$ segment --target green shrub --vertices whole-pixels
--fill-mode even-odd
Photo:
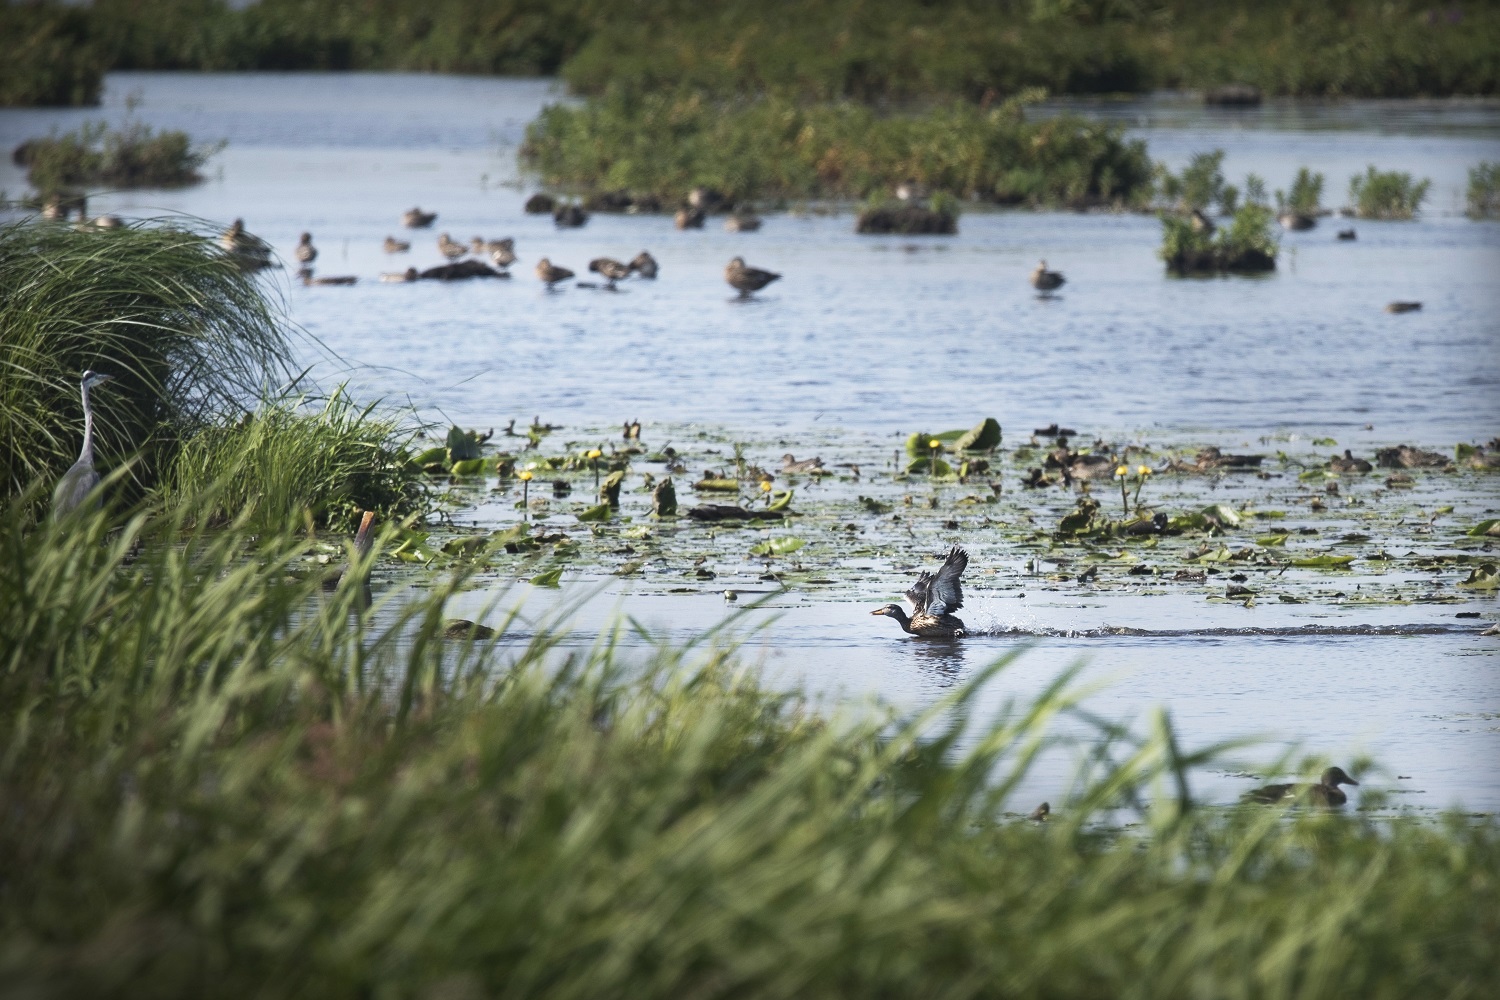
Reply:
[[[1500,163],[1482,162],[1469,170],[1469,182],[1467,194],[1467,214],[1473,219],[1500,218]]]
[[[1324,176],[1320,173],[1313,173],[1304,167],[1299,169],[1291,188],[1290,194],[1285,200],[1284,205],[1277,206],[1298,215],[1315,216],[1321,211],[1321,196],[1324,184]]]
[[[1238,208],[1229,224],[1219,226],[1212,234],[1195,228],[1191,218],[1162,212],[1163,241],[1158,253],[1174,274],[1199,274],[1223,272],[1254,273],[1274,270],[1279,246],[1274,226],[1275,216],[1268,206],[1248,202]]]
[[[78,131],[24,142],[18,157],[28,168],[28,182],[42,194],[86,186],[125,188],[184,186],[201,180],[198,170],[220,146],[194,148],[185,132],[167,130],[155,134],[148,126],[133,122],[117,130],[101,122],[84,124]]]
[[[1190,797],[1189,770],[1229,764],[1221,747],[1184,750],[1163,713],[1142,734],[1117,733],[1076,749],[1091,764],[1042,827],[1019,819],[1011,801],[1055,718],[1075,702],[1070,673],[1035,699],[979,709],[977,697],[1001,663],[915,718],[881,708],[816,715],[802,698],[770,690],[714,641],[626,652],[611,636],[563,649],[556,627],[493,644],[440,641],[445,604],[475,581],[461,571],[363,611],[357,586],[322,592],[301,536],[202,530],[168,517],[29,525],[19,502],[0,509],[0,853],[0,980],[17,996],[305,997],[438,996],[673,997],[844,996],[1040,997],[1487,996],[1498,985],[1493,943],[1500,938],[1500,829],[1492,817],[1427,820],[1254,807],[1205,809]]]
[[[137,481],[149,485],[186,434],[218,421],[237,418],[265,387],[284,378],[291,352],[285,328],[254,282],[202,232],[171,224],[82,231],[56,224],[19,222],[0,225],[0,424],[0,493],[14,493],[34,479],[57,477],[77,459],[83,430],[78,377],[87,368],[113,375],[115,380],[91,394],[96,416],[96,457],[103,468],[135,458]]]
[[[0,34],[4,51],[0,59],[0,106],[61,105],[89,105],[98,103],[101,80],[107,65],[107,56],[89,40],[92,12],[82,6],[0,2]]]
[[[888,192],[908,178],[930,189],[1004,203],[1062,206],[1131,204],[1148,197],[1150,170],[1142,143],[1125,140],[1119,128],[1068,116],[1028,122],[1019,99],[989,110],[959,103],[923,113],[882,115],[867,107],[848,103],[805,106],[776,98],[723,104],[694,95],[615,96],[578,106],[550,105],[529,128],[521,156],[548,184],[573,192],[625,191],[675,204],[696,184],[717,188],[733,200],[824,197],[859,199]]]
[[[1353,175],[1350,184],[1350,197],[1360,218],[1409,220],[1416,214],[1430,187],[1430,180],[1413,181],[1410,174],[1396,171],[1380,172],[1371,164],[1364,175]]]
[[[424,494],[421,470],[410,462],[407,445],[411,437],[394,418],[376,413],[374,406],[357,407],[341,388],[324,400],[284,397],[266,400],[240,420],[204,427],[186,438],[164,477],[163,490],[168,502],[190,508],[213,524],[244,519],[249,526],[265,529],[310,518],[317,524],[348,530],[358,525],[360,511],[373,510],[387,520],[421,511]],[[193,498],[207,498],[194,506]]]
[[[1222,164],[1225,154],[1223,150],[1215,150],[1211,152],[1194,154],[1180,175],[1174,175],[1161,164],[1156,165],[1156,192],[1159,201],[1178,212],[1207,211],[1217,205],[1220,214],[1231,214],[1236,210],[1239,194],[1238,189],[1226,184]]]

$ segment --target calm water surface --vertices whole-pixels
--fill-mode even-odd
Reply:
[[[194,189],[99,195],[90,207],[131,217],[180,212],[221,223],[238,216],[289,260],[300,231],[314,233],[320,273],[360,275],[354,288],[303,288],[273,277],[321,378],[483,428],[537,415],[571,429],[616,426],[622,419],[731,428],[765,437],[843,433],[866,444],[922,428],[961,426],[992,414],[1012,431],[1059,421],[1093,434],[1246,444],[1266,435],[1331,436],[1360,450],[1401,441],[1441,448],[1500,434],[1500,225],[1461,217],[1467,168],[1500,157],[1500,104],[1493,102],[1273,102],[1253,111],[1209,110],[1173,95],[1126,102],[1058,102],[1039,111],[1072,110],[1120,121],[1174,169],[1195,152],[1223,148],[1230,181],[1255,173],[1284,188],[1301,165],[1326,174],[1325,204],[1343,204],[1349,177],[1371,163],[1433,179],[1432,195],[1416,223],[1327,220],[1308,233],[1285,235],[1279,272],[1263,279],[1167,280],[1155,255],[1160,225],[1150,216],[970,211],[957,238],[855,238],[850,214],[771,214],[760,233],[674,232],[669,218],[596,216],[584,229],[563,231],[520,209],[532,187],[518,176],[514,150],[540,105],[563,98],[550,82],[397,75],[113,74],[101,109],[0,109],[0,147],[90,119],[136,119],[227,143]],[[1028,653],[986,692],[987,705],[1041,688],[1063,666],[1084,657],[1089,678],[1112,682],[1091,704],[1104,715],[1130,717],[1165,704],[1190,744],[1255,733],[1344,760],[1369,751],[1390,769],[1370,781],[1410,806],[1500,809],[1500,644],[1455,623],[1453,606],[1209,608],[1190,594],[1097,598],[1047,590],[1000,594],[979,583],[966,615],[999,633],[943,649],[902,641],[861,602],[785,594],[750,648],[774,674],[832,696],[878,695],[916,708],[1018,643],[1011,629],[1035,633]],[[440,263],[434,240],[444,230],[456,238],[514,236],[521,259],[513,279],[453,286],[377,284],[377,273]],[[669,596],[617,582],[587,601],[576,622],[584,635],[622,610],[673,635],[691,635],[728,613],[717,592]],[[548,295],[530,273],[541,255],[581,272],[594,255],[627,258],[646,247],[662,262],[662,278],[611,294],[574,288]],[[734,254],[787,275],[756,301],[734,302],[720,269]],[[1037,300],[1024,279],[1039,257],[1069,276],[1062,296]],[[525,600],[529,619],[572,596],[521,588],[498,599]],[[1068,768],[1058,760],[1041,769],[1026,793],[1055,798]],[[1232,630],[1323,624],[1350,629],[1348,634],[1249,635]],[[405,232],[398,215],[413,204],[441,213],[433,231]],[[1200,779],[1211,796],[1230,799],[1247,781],[1216,773]],[[1392,317],[1381,310],[1390,299],[1422,300],[1422,312]],[[1195,634],[1131,636],[1098,633],[1104,625]],[[382,254],[385,235],[414,239],[410,255]],[[455,614],[480,614],[497,593],[474,593]],[[0,188],[18,194],[25,182],[6,158]],[[902,576],[887,569],[871,580],[873,591],[894,592]],[[1494,598],[1465,605],[1491,621]],[[1353,225],[1359,239],[1338,243],[1334,230]],[[1368,625],[1408,634],[1355,634]],[[477,511],[487,524],[515,515]]]

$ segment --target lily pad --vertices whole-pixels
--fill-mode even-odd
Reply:
[[[1319,447],[1333,447],[1337,446],[1337,441],[1330,437],[1313,438],[1312,445]]]
[[[1466,579],[1459,582],[1457,586],[1473,589],[1494,590],[1500,587],[1500,571],[1494,563],[1483,563],[1473,568]]]
[[[562,574],[564,567],[558,566],[544,571],[530,578],[529,582],[533,585],[542,587],[555,588],[559,587]]]
[[[919,457],[910,462],[905,471],[909,474],[934,474],[938,476],[945,476],[952,475],[952,467],[940,457],[935,460],[927,457]]]
[[[609,519],[612,507],[607,503],[603,503],[589,508],[576,515],[580,522],[603,522]]]
[[[1273,534],[1256,537],[1255,543],[1264,547],[1271,547],[1284,546],[1289,536],[1286,534]]]
[[[1468,531],[1466,534],[1473,537],[1496,536],[1500,536],[1500,519],[1487,519],[1480,522]]]
[[[481,444],[489,435],[482,437],[475,431],[465,431],[454,425],[449,430],[446,441],[449,463],[472,459],[481,458]]]
[[[1351,555],[1320,554],[1311,556],[1298,557],[1291,560],[1291,565],[1300,568],[1318,568],[1335,569],[1348,567],[1356,557]]]
[[[763,556],[777,556],[786,555],[801,549],[806,543],[804,539],[793,536],[779,536],[766,540],[751,547],[750,551],[752,555]]]
[[[965,433],[954,442],[954,449],[962,451],[992,451],[1001,444],[1002,432],[999,422],[992,417],[985,419]]]
[[[452,464],[451,473],[457,476],[470,476],[484,473],[486,463],[484,459],[478,457],[456,461]]]
[[[1225,504],[1215,504],[1203,508],[1202,513],[1205,518],[1215,521],[1221,526],[1236,527],[1240,526],[1240,519],[1237,513]]]
[[[424,450],[413,457],[412,461],[416,464],[423,467],[434,464],[447,464],[447,448],[443,446],[437,446]]]
[[[773,492],[772,498],[766,509],[769,511],[780,511],[784,510],[789,506],[796,491],[790,489]]]
[[[701,480],[693,484],[693,488],[700,491],[739,492],[740,484],[737,480],[724,478],[714,478]]]

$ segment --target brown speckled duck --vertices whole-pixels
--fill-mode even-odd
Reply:
[[[895,618],[906,633],[924,638],[953,639],[967,635],[965,623],[951,613],[963,606],[961,577],[968,564],[968,555],[961,547],[954,546],[935,575],[924,571],[906,594],[915,611],[909,619],[901,605],[889,604],[870,613]]]
[[[734,257],[725,269],[725,280],[738,291],[741,298],[746,298],[782,277],[780,274],[747,266],[742,257]]]

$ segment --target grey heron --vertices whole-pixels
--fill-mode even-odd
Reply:
[[[100,477],[94,466],[93,445],[93,416],[90,404],[90,389],[111,380],[113,376],[88,370],[83,373],[81,381],[81,393],[84,416],[84,436],[79,458],[63,475],[54,489],[52,501],[53,517],[61,518],[82,506],[86,502],[97,503],[97,497],[91,495],[100,482]]]

